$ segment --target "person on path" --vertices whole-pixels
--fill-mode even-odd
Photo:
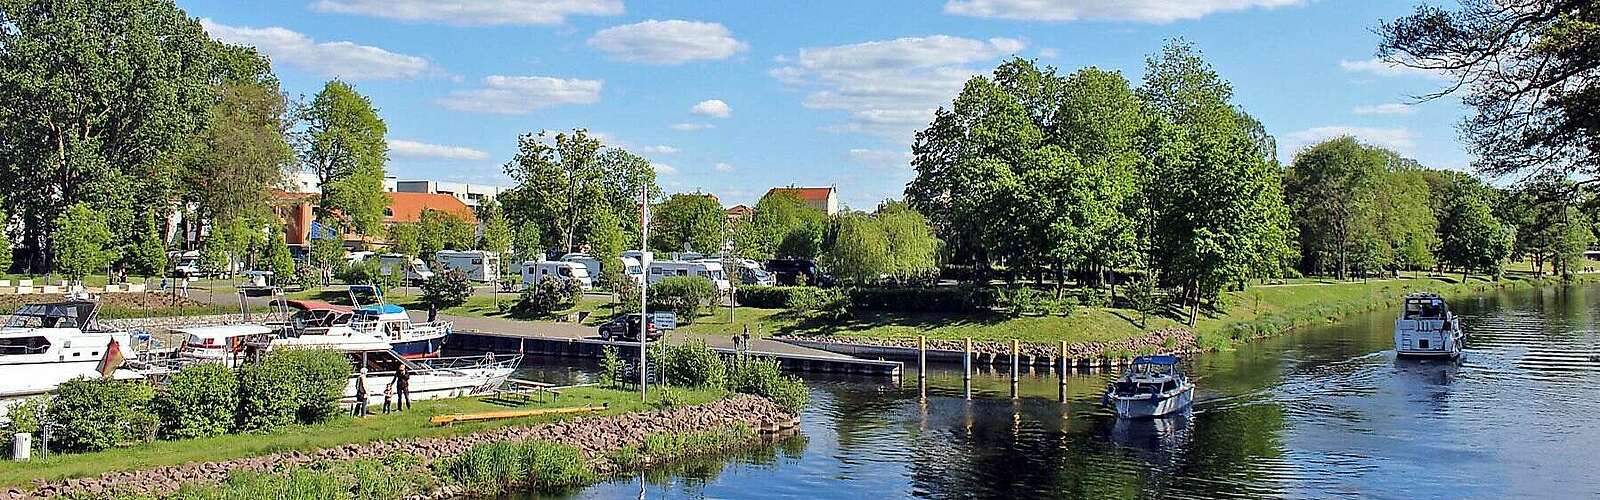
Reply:
[[[742,350],[740,340],[741,342],[741,336],[735,333],[732,337],[732,343],[733,347],[736,352],[741,352]]]
[[[430,323],[435,322],[438,310],[437,305],[431,302],[430,301],[428,311],[428,322]]]
[[[411,401],[409,387],[409,382],[411,375],[407,366],[402,364],[397,371],[394,382],[397,392],[396,411],[403,411],[411,408]]]
[[[393,380],[385,386],[384,394],[383,413],[386,414],[390,413],[391,409],[391,402],[395,394],[395,382]]]
[[[356,399],[353,411],[354,416],[359,417],[363,417],[367,415],[367,406],[368,392],[366,384],[367,372],[364,366],[359,372],[356,381]]]
[[[751,337],[748,325],[744,325],[743,338],[742,344],[747,352],[750,348],[750,343]]]

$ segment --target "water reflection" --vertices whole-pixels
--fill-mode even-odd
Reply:
[[[569,494],[575,498],[623,498],[641,495],[650,498],[1292,498],[1593,497],[1600,494],[1600,477],[1591,471],[1600,454],[1600,403],[1595,386],[1600,380],[1600,286],[1501,293],[1452,303],[1471,338],[1461,361],[1395,359],[1391,350],[1393,312],[1385,311],[1187,361],[1199,387],[1193,412],[1163,420],[1120,422],[1096,404],[1110,374],[1073,374],[1063,384],[1048,370],[1023,371],[1013,401],[1009,367],[980,367],[970,382],[971,402],[959,366],[931,368],[924,389],[913,371],[900,383],[854,378],[813,378],[813,403],[801,418],[804,441],[781,443],[760,451],[599,485]]]

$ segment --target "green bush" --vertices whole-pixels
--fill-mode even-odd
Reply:
[[[448,481],[465,487],[470,493],[481,496],[495,495],[509,488],[521,486],[542,489],[583,485],[595,481],[597,476],[579,449],[569,445],[536,440],[518,443],[500,442],[476,445],[464,453],[438,460],[434,464],[434,469]]]
[[[260,362],[244,365],[239,371],[239,409],[236,416],[236,429],[245,432],[264,431],[297,422],[307,424],[319,423],[341,413],[339,403],[352,371],[351,363],[342,352],[324,349],[290,349],[273,352]]]
[[[726,364],[727,380],[726,389],[734,392],[758,395],[769,399],[791,411],[797,412],[809,402],[809,392],[803,380],[795,376],[784,374],[779,364],[775,359],[751,356],[738,356],[728,360]]]
[[[350,262],[339,270],[336,277],[348,284],[379,284],[381,271],[378,259],[372,258],[361,261]]]
[[[704,278],[688,276],[676,276],[665,278],[649,287],[650,307],[652,311],[671,311],[675,313],[679,322],[686,324],[692,323],[700,314],[705,309],[713,303],[717,297],[717,291],[710,281]]]
[[[650,358],[654,365],[658,383],[675,386],[700,388],[711,387],[723,387],[726,381],[726,369],[721,359],[721,355],[709,348],[705,341],[697,339],[683,344],[669,345],[662,341],[650,346]]]
[[[47,412],[57,427],[52,434],[51,446],[60,450],[74,452],[96,451],[152,440],[159,421],[151,409],[154,389],[145,381],[129,381],[99,378],[93,379],[80,377],[61,384]]]
[[[806,301],[808,297],[817,293],[820,289],[815,287],[793,286],[760,286],[741,286],[736,289],[736,295],[739,305],[750,307],[775,309],[784,308],[802,310],[807,310],[799,306]]]
[[[620,387],[623,370],[623,363],[620,357],[618,349],[614,346],[608,346],[603,348],[600,364],[602,381],[602,384],[607,387]]]
[[[545,277],[533,286],[525,288],[521,293],[516,309],[520,312],[528,314],[545,315],[557,310],[573,306],[582,295],[581,284],[574,280],[564,280],[553,277]]]
[[[420,300],[426,304],[430,304],[439,309],[444,309],[458,306],[465,303],[472,294],[472,286],[465,272],[458,269],[451,269],[433,275],[424,282],[421,287],[422,293]]]
[[[36,434],[47,416],[50,402],[50,396],[36,396],[7,403],[6,422],[0,425],[0,429],[4,434],[0,439],[5,449],[9,450],[12,442],[12,436],[16,433]],[[40,445],[37,439],[33,442],[36,447]]]
[[[1102,308],[1111,306],[1111,298],[1108,290],[1096,288],[1085,287],[1077,290],[1074,294],[1076,298],[1077,304],[1087,307],[1094,308]]]
[[[201,363],[188,366],[172,376],[155,398],[155,408],[161,422],[160,435],[166,439],[180,439],[220,435],[229,431],[235,420],[235,412],[238,407],[238,379],[231,369],[219,363]]]
[[[971,285],[925,288],[863,287],[849,289],[850,307],[859,310],[902,312],[976,313],[989,311],[995,301],[995,293],[991,290]]]

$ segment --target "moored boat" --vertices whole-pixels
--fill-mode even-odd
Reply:
[[[122,379],[140,378],[139,374],[121,367],[123,360],[134,358],[130,332],[100,328],[97,321],[98,303],[91,300],[70,300],[64,302],[23,305],[12,314],[0,330],[0,403],[52,392],[61,384],[78,377],[99,378],[107,376]],[[0,419],[8,409],[9,404],[0,404]]]
[[[1442,357],[1453,358],[1461,355],[1465,340],[1465,335],[1458,318],[1450,310],[1443,298],[1435,293],[1410,293],[1405,297],[1400,318],[1395,322],[1394,337],[1396,355],[1402,357]]]
[[[494,390],[506,381],[521,363],[522,355],[499,356],[492,354],[476,356],[412,360],[404,357],[391,348],[386,337],[353,330],[336,331],[323,335],[305,335],[275,339],[271,349],[297,348],[320,349],[334,349],[345,353],[351,361],[354,373],[346,386],[341,402],[352,405],[356,399],[356,380],[364,367],[369,404],[381,404],[385,385],[393,381],[400,367],[405,366],[410,375],[410,393],[413,400],[439,399],[480,394]]]
[[[387,339],[394,350],[404,358],[415,359],[438,357],[445,341],[452,330],[452,323],[448,321],[413,322],[404,308],[393,304],[375,304],[356,308],[349,325],[351,329],[361,332],[379,335]]]
[[[1177,356],[1143,356],[1135,358],[1119,379],[1108,387],[1103,397],[1103,402],[1115,411],[1119,418],[1150,418],[1177,413],[1190,407],[1193,399],[1194,385],[1179,368]]]

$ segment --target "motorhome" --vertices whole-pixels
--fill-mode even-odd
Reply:
[[[419,285],[434,275],[425,262],[420,259],[401,254],[383,254],[378,257],[379,271],[382,275],[387,276],[398,274],[405,282],[415,285]]]
[[[737,279],[740,285],[751,285],[772,286],[776,285],[775,277],[754,260],[728,258],[720,261],[713,261],[722,264],[729,275],[730,279]]]
[[[719,293],[729,293],[731,285],[721,263],[701,261],[696,262],[678,261],[655,261],[650,263],[648,281],[653,284],[669,277],[680,276],[693,276],[700,277],[710,280]]]
[[[522,279],[524,286],[535,286],[540,281],[548,277],[554,278],[565,281],[577,281],[583,290],[589,290],[593,288],[593,279],[584,265],[576,262],[554,261],[531,261],[522,263]]]
[[[460,270],[466,274],[469,280],[482,282],[493,282],[498,280],[500,265],[498,253],[476,250],[474,251],[440,251],[435,253],[434,260],[438,266],[438,272],[443,272],[451,270]]]
[[[593,280],[598,280],[602,273],[604,265],[599,259],[585,253],[569,253],[557,260],[581,264],[587,268],[589,277]],[[624,274],[637,280],[642,278],[642,270],[639,260],[635,257],[623,256],[618,258]]]

